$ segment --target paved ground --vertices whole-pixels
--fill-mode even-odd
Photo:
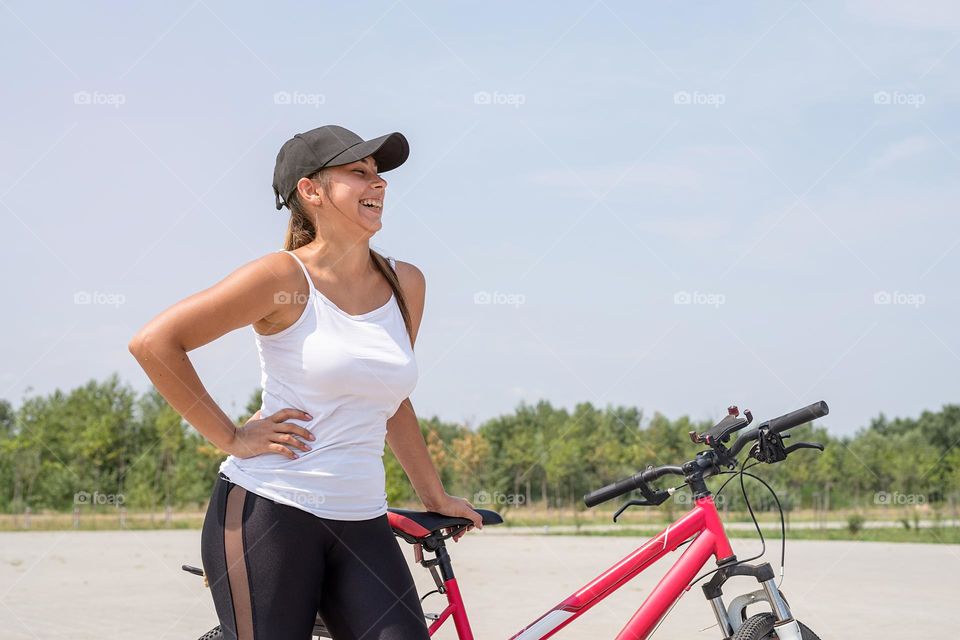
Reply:
[[[5,640],[50,639],[195,639],[217,623],[214,608],[201,579],[180,571],[180,563],[199,564],[199,531],[162,531],[0,533],[0,636]],[[925,637],[951,637],[960,624],[960,546],[840,542],[798,541],[788,543],[786,579],[782,587],[798,615],[825,640],[844,637],[900,640]],[[637,542],[630,538],[492,535],[484,532],[470,534],[450,548],[478,640],[506,638],[631,550]],[[555,637],[594,639],[613,638],[661,575],[663,567],[655,567],[620,590]],[[685,595],[654,637],[660,640],[717,639],[716,629],[701,630],[713,624],[712,615],[698,588]],[[734,548],[742,558],[753,550],[750,540],[733,540]],[[413,567],[422,594],[432,582],[424,570]],[[732,588],[753,589],[740,577],[728,583]],[[437,602],[432,595],[425,609],[438,610]],[[437,637],[454,638],[452,627]]]

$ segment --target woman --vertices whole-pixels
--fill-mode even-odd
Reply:
[[[446,494],[430,458],[409,396],[419,376],[413,350],[424,307],[425,276],[412,264],[386,259],[369,247],[369,239],[380,229],[386,182],[379,174],[403,164],[410,150],[400,132],[367,141],[341,126],[324,126],[292,137],[279,151],[274,174],[275,205],[291,210],[285,249],[246,264],[212,287],[178,303],[147,324],[132,340],[129,348],[168,403],[212,443],[231,455],[222,463],[202,530],[202,558],[225,639],[308,639],[318,610],[335,639],[411,639],[428,637],[422,611],[410,572],[387,522],[383,451],[388,442],[427,510],[470,519],[480,529],[482,520],[467,500]],[[208,395],[186,353],[247,324],[252,325],[261,357],[262,408],[239,430]]]

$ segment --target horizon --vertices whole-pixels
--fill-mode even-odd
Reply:
[[[510,411],[492,415],[481,421],[475,422],[451,420],[436,414],[417,413],[421,421],[437,420],[444,424],[461,426],[475,432],[486,423],[507,416],[516,415],[523,406],[534,408],[541,402],[546,402],[552,409],[565,411],[572,417],[578,404],[590,404],[597,411],[605,412],[610,409],[636,409],[640,417],[640,429],[647,428],[651,420],[660,415],[671,422],[687,419],[694,423],[713,423],[715,419],[706,417],[697,418],[688,414],[669,415],[659,411],[648,412],[644,407],[634,405],[608,403],[604,405],[597,405],[588,400],[577,401],[570,404],[558,404],[546,398],[532,400],[520,399]],[[946,403],[936,408],[929,407],[914,415],[888,415],[881,412],[872,417],[864,424],[856,426],[853,430],[835,432],[823,420],[829,420],[829,416],[814,420],[813,425],[823,428],[833,437],[855,436],[871,428],[874,423],[881,420],[918,420],[925,414],[938,413],[951,406],[960,406],[960,403]],[[151,384],[145,389],[137,389],[127,380],[122,379],[116,371],[102,379],[90,379],[70,389],[57,388],[41,395],[30,389],[26,390],[33,394],[22,397],[19,403],[9,403],[14,411],[20,410],[24,401],[39,397],[45,397],[59,392],[67,395],[92,383],[103,384],[109,381],[111,375],[116,375],[121,385],[125,385],[137,394],[138,399],[151,391],[157,391]],[[246,415],[246,411],[228,413],[233,420]],[[770,419],[782,414],[754,417],[760,421]],[[747,406],[736,405],[741,413],[751,409]],[[260,391],[259,386],[251,389],[250,396]],[[185,421],[186,425],[193,429],[192,425]],[[10,401],[1,397],[0,401]]]

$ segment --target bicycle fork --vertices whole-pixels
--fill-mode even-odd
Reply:
[[[759,565],[736,564],[736,558],[732,557],[714,574],[713,578],[702,587],[704,594],[712,608],[724,638],[731,638],[747,618],[746,609],[749,605],[759,602],[767,602],[776,620],[774,628],[780,640],[802,640],[799,626],[794,618],[787,602],[777,587],[772,568],[767,562]],[[727,608],[722,600],[722,586],[731,576],[752,576],[761,584],[761,589],[736,597]]]

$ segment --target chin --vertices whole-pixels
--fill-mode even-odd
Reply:
[[[361,223],[362,227],[367,230],[368,234],[371,236],[383,228],[382,222],[377,221],[377,222],[366,220]]]
[[[383,226],[382,222],[382,218],[380,216],[374,217],[360,213],[358,219],[358,223],[362,226],[373,229],[379,229]]]

